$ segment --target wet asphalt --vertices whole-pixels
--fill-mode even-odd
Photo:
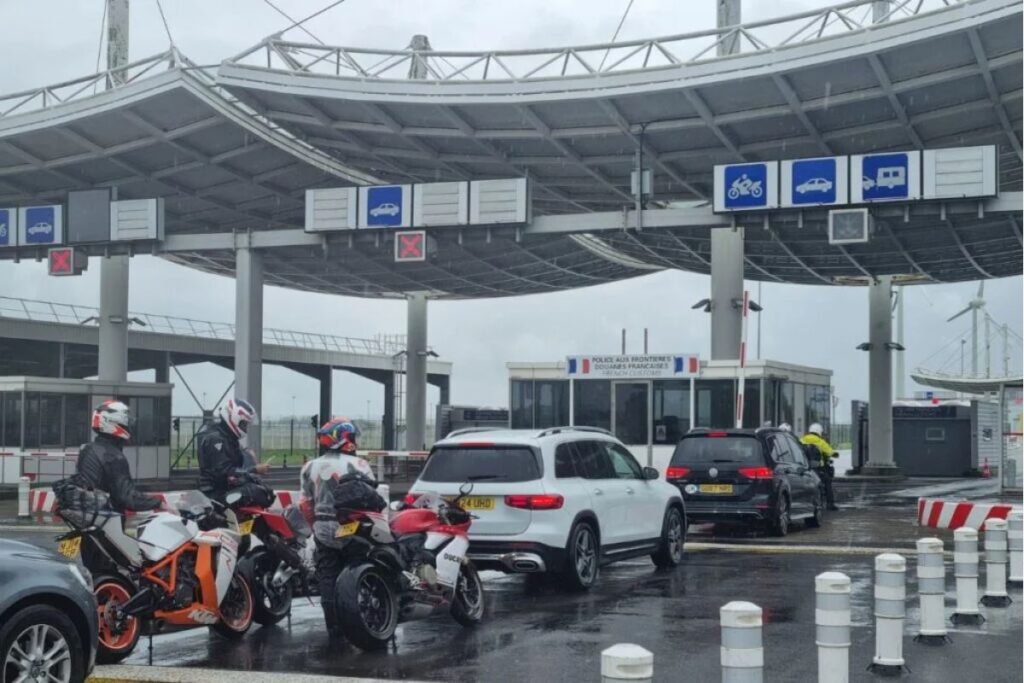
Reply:
[[[813,576],[824,571],[841,571],[852,577],[853,633],[850,676],[853,681],[877,680],[867,669],[873,655],[872,555],[883,550],[909,550],[918,536],[934,533],[916,528],[913,505],[891,503],[863,507],[854,503],[828,517],[822,529],[796,529],[783,539],[710,527],[691,527],[685,562],[676,570],[660,572],[646,559],[604,567],[598,585],[586,594],[567,593],[556,581],[486,572],[487,612],[485,624],[467,631],[445,615],[400,626],[392,651],[366,654],[345,643],[331,642],[323,631],[320,607],[301,598],[294,601],[292,622],[269,628],[256,627],[239,643],[227,642],[201,629],[153,637],[153,665],[445,681],[600,681],[600,651],[618,642],[636,642],[655,653],[655,681],[719,681],[719,607],[732,600],[749,600],[764,608],[765,667],[767,681],[814,681],[816,677]],[[1014,681],[1022,680],[1022,594],[1011,589],[1014,602],[1008,609],[982,608],[987,620],[982,626],[950,630],[951,644],[936,649],[912,641],[918,619],[913,561],[908,564],[908,615],[904,651],[910,680],[931,681],[959,680]],[[52,547],[54,531],[31,527],[16,532],[7,526],[0,534]],[[148,664],[149,656],[145,639],[126,664]],[[948,564],[947,613],[955,603],[951,568]],[[938,533],[952,550],[950,534]]]

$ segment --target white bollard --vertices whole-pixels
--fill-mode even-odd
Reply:
[[[763,649],[762,630],[763,616],[762,609],[753,603],[741,601],[733,601],[720,608],[720,617],[722,637],[721,651],[722,683],[761,683],[763,679]]]
[[[816,597],[816,642],[818,649],[818,683],[849,683],[849,651],[851,643],[851,617],[850,604],[851,582],[847,575],[837,572],[825,572],[815,577]]]
[[[1013,510],[1008,517],[1008,529],[1009,571],[1008,582],[1016,584],[1024,583],[1024,512]]]
[[[945,620],[945,570],[943,541],[938,538],[930,537],[919,539],[916,544],[918,588],[920,604],[920,625],[916,641],[928,644],[941,645],[948,642]]]
[[[977,547],[978,535],[976,530],[970,527],[962,527],[954,531],[954,571],[956,583],[957,605],[952,617],[952,622],[957,625],[966,624],[979,624],[983,622],[984,618],[978,609],[978,552]]]
[[[602,683],[609,683],[617,681],[633,681],[637,683],[650,683],[653,679],[653,654],[641,646],[633,644],[616,644],[604,650],[601,655],[601,669]]]
[[[30,517],[30,484],[31,480],[27,477],[20,477],[18,485],[18,517],[25,518]]]
[[[905,616],[906,580],[906,559],[899,554],[883,553],[875,557],[874,610],[876,621],[875,655],[870,669],[875,672],[887,674],[900,674],[904,668],[903,647],[903,628]]]
[[[1005,520],[992,518],[985,521],[984,526],[985,535],[984,539],[986,574],[986,588],[981,601],[985,606],[996,607],[1004,607],[1009,605],[1011,601],[1006,589],[1007,539],[1007,524]]]

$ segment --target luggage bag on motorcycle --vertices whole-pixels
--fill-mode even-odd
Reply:
[[[56,510],[59,515],[77,528],[86,528],[95,524],[101,510],[106,510],[109,506],[109,496],[104,492],[83,486],[77,475],[55,482],[52,487],[56,497],[57,505]]]
[[[338,480],[333,489],[334,507],[338,510],[367,510],[375,512],[379,512],[387,507],[387,502],[377,492],[372,483],[362,476],[354,476],[346,475]]]

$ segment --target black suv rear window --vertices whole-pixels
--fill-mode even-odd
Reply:
[[[434,450],[428,459],[420,478],[423,481],[451,483],[459,483],[478,477],[487,482],[521,482],[535,480],[541,478],[541,469],[538,463],[538,458],[533,449],[525,446],[465,447],[440,447]]]
[[[758,439],[744,436],[727,436],[725,437],[691,437],[682,439],[677,445],[671,460],[671,465],[725,463],[764,464],[763,450]]]

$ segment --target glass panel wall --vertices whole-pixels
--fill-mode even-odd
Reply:
[[[511,399],[510,422],[512,428],[529,429],[536,428],[540,429],[569,424],[568,380],[511,380]]]
[[[7,449],[21,448],[21,422],[23,406],[23,396],[21,392],[3,392],[0,396],[0,447]]]
[[[614,384],[615,390],[615,436],[628,445],[647,444],[648,440],[649,419],[648,412],[648,383],[617,382]]]
[[[611,430],[611,382],[607,380],[580,380],[575,382],[574,391],[574,424],[580,426],[591,426]]]
[[[510,426],[514,429],[532,428],[533,424],[533,380],[511,380],[511,397]]]
[[[696,426],[706,428],[730,428],[735,426],[735,382],[731,379],[723,380],[697,380],[695,384],[696,398]]]
[[[794,387],[792,383],[783,379],[780,383],[778,424],[787,423],[793,426],[795,417],[794,408]]]
[[[823,425],[826,431],[829,431],[830,421],[830,395],[829,388],[825,386],[811,385],[805,385],[805,415],[807,428],[813,423],[817,422]]]
[[[746,379],[744,387],[744,403],[743,428],[756,429],[762,425],[762,420],[760,412],[761,380],[757,379]]]
[[[653,382],[654,426],[653,443],[658,444],[675,444],[690,428],[690,381],[670,380],[657,380]]]

